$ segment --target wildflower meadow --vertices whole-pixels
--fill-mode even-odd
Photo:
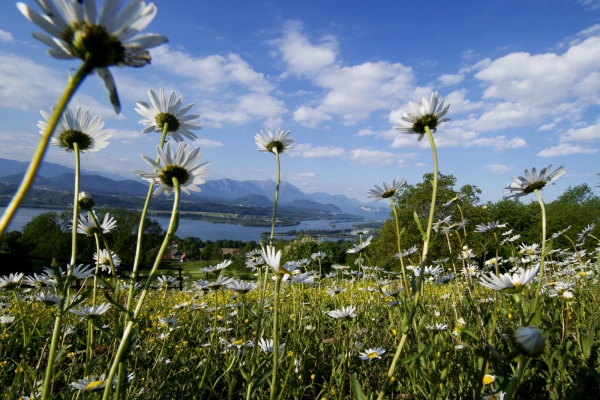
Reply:
[[[210,168],[199,149],[186,142],[196,140],[200,124],[191,104],[185,105],[182,95],[149,87],[147,99],[136,101],[144,134],[156,136],[156,154],[142,154],[147,169],[131,171],[150,184],[140,219],[132,267],[124,276],[120,255],[113,251],[110,234],[121,222],[95,205],[94,197],[79,190],[86,153],[105,149],[111,134],[101,119],[70,100],[91,73],[101,76],[115,112],[121,108],[111,67],[145,67],[152,61],[148,50],[167,41],[161,34],[142,33],[158,13],[154,5],[141,0],[104,0],[99,8],[94,1],[36,0],[34,6],[18,2],[20,12],[37,27],[34,35],[54,58],[82,60],[57,102],[42,112],[39,142],[25,176],[0,221],[2,235],[30,189],[49,145],[57,146],[75,160],[69,263],[53,262],[31,275],[16,272],[0,277],[0,379],[2,394],[7,399],[451,399],[600,399],[599,307],[600,295],[600,240],[596,235],[597,214],[580,229],[570,229],[570,222],[556,219],[543,199],[544,186],[557,183],[568,170],[564,167],[528,168],[505,187],[505,208],[524,198],[533,199],[526,214],[535,229],[524,236],[515,221],[486,219],[491,214],[475,202],[476,190],[451,191],[448,177],[439,172],[435,133],[450,119],[452,107],[435,92],[408,107],[395,131],[430,144],[432,169],[416,187],[395,175],[369,192],[369,197],[389,206],[390,216],[380,232],[356,227],[352,245],[345,249],[347,264],[330,263],[327,251],[314,251],[299,258],[295,248],[315,241],[300,238],[291,243],[275,240],[281,170],[295,141],[289,131],[267,128],[255,135],[256,149],[272,159],[276,179],[270,236],[245,256],[246,279],[231,278],[232,261],[223,260],[203,269],[204,279],[186,279],[181,291],[179,278],[161,272],[162,257],[177,235],[180,204],[191,191],[200,191]],[[172,198],[171,220],[149,269],[140,274],[145,224],[150,204],[156,196]],[[89,239],[95,247],[95,264],[81,263],[78,242]],[[418,189],[423,196],[408,196]]]

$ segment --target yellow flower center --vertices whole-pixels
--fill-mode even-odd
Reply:
[[[98,389],[99,386],[103,385],[104,381],[102,380],[97,380],[89,383],[86,387],[87,390],[94,390]]]
[[[235,346],[239,346],[244,342],[242,341],[244,340],[241,339],[233,341],[233,344],[237,345]]]
[[[378,356],[378,352],[372,351],[374,352],[371,352],[367,354],[367,358],[371,359],[376,357]]]
[[[491,375],[485,375],[483,379],[483,384],[487,385],[495,381],[495,377]]]

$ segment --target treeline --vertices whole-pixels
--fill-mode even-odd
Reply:
[[[457,260],[457,254],[453,254],[450,249],[459,249],[466,245],[477,255],[475,261],[480,263],[496,255],[496,243],[515,235],[522,235],[513,245],[541,243],[542,222],[540,207],[536,199],[533,195],[517,200],[503,200],[482,204],[479,200],[480,189],[472,185],[467,185],[455,190],[456,177],[450,175],[446,175],[439,173],[438,196],[435,208],[435,222],[450,217],[452,223],[460,223],[464,218],[467,222],[465,227],[452,230],[446,235],[441,229],[435,234],[435,238],[429,252],[432,260],[447,258]],[[573,187],[568,187],[563,194],[554,201],[545,204],[547,219],[547,239],[570,226],[566,233],[552,240],[553,248],[573,248],[579,233],[590,224],[597,224],[590,234],[600,238],[600,199],[587,184]],[[414,216],[415,211],[423,226],[426,226],[430,206],[432,187],[432,174],[425,174],[421,183],[405,186],[395,200],[400,224],[402,249],[407,249],[413,246],[422,247],[422,240]],[[373,263],[383,267],[395,267],[398,261],[392,259],[392,255],[397,252],[396,230],[393,213],[381,229],[379,239],[374,242],[370,250]],[[498,221],[507,227],[496,234],[474,232],[477,225],[486,224],[493,221]],[[593,239],[576,248],[590,251],[598,246],[598,242]],[[507,259],[513,254],[510,246],[501,246],[499,255]],[[512,229],[512,234],[503,236],[501,234]]]

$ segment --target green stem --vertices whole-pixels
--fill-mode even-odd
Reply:
[[[106,382],[112,382],[124,352],[126,344],[133,328],[134,322],[140,311],[150,287],[151,283],[160,263],[165,250],[175,234],[177,229],[179,218],[179,214],[178,209],[180,197],[180,186],[177,178],[173,176],[172,181],[175,195],[174,200],[172,213],[168,229],[160,249],[157,255],[153,266],[149,274],[144,287],[141,292],[136,306],[130,319],[126,325],[114,359],[112,364]],[[108,400],[112,386],[111,384],[107,384],[104,391],[103,400]]]
[[[76,263],[77,251],[77,226],[79,214],[79,207],[78,203],[79,199],[80,175],[80,156],[79,145],[77,142],[73,142],[74,151],[75,159],[75,186],[74,193],[73,216],[72,243],[72,251],[70,263],[71,267],[74,267]]]
[[[271,393],[270,400],[275,400],[277,392],[277,376],[279,364],[279,335],[278,322],[279,300],[279,294],[281,282],[280,276],[276,275],[274,298],[273,325],[273,367],[271,389]]]
[[[144,206],[142,210],[138,231],[136,246],[136,253],[132,270],[130,277],[130,285],[128,294],[127,305],[126,307],[128,311],[131,311],[134,295],[134,289],[137,278],[143,238],[144,224],[148,209],[150,200],[152,196],[154,186],[151,182],[147,195]],[[159,146],[163,148],[168,130],[168,123],[164,123]],[[160,162],[159,156],[157,156],[156,163]]]
[[[394,214],[396,230],[397,240],[398,253],[400,261],[404,287],[405,293],[408,293],[409,289],[409,286],[407,278],[403,261],[401,243],[401,234],[399,226],[399,221],[398,216],[393,197],[390,197],[391,206]]]
[[[544,204],[541,196],[538,190],[536,188],[534,191],[538,199],[540,205],[542,216],[542,244],[540,260],[540,267],[539,278],[532,312],[532,316],[536,314],[538,300],[541,289],[542,283],[544,279],[545,267],[545,256],[546,234],[546,214]]]
[[[424,244],[423,253],[423,260],[425,260],[429,249],[429,244],[431,236],[431,232],[432,228],[437,194],[438,178],[438,164],[437,153],[434,139],[432,133],[427,125],[425,128],[431,146],[434,166],[433,178],[432,187],[432,196],[429,216],[426,234],[426,239]]]
[[[279,153],[276,147],[274,147],[273,150],[275,154],[277,167],[276,172],[276,187],[274,201],[272,217],[272,223],[270,235],[270,240],[268,244],[273,245],[274,232],[276,220],[276,216],[278,200],[280,181],[280,158]]]
[[[0,221],[0,237],[4,233],[27,193],[34,181],[44,156],[51,137],[66,107],[78,88],[85,78],[93,69],[90,59],[86,58],[74,75],[70,78],[66,88],[57,103],[54,111],[50,117],[38,143],[27,171],[25,173],[20,186],[7,207]]]

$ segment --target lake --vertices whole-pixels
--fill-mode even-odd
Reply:
[[[199,220],[181,219],[179,225],[177,236],[182,238],[190,236],[212,241],[224,239],[247,241],[253,240],[259,242],[261,232],[270,232],[270,227],[249,227],[238,225],[213,223]],[[286,232],[290,230],[327,230],[351,228],[358,222],[356,221],[314,220],[301,221],[299,225],[288,227],[276,227],[275,232]],[[38,215],[45,212],[54,211],[59,213],[63,210],[38,209],[28,208],[20,208],[8,227],[7,231],[22,230],[26,223]],[[151,217],[158,221],[162,227],[166,230],[169,222],[169,218],[159,217]],[[294,236],[284,236],[283,239],[292,239]],[[5,207],[0,207],[0,213],[4,213]],[[329,225],[332,221],[337,227],[333,228]],[[337,238],[328,238],[328,240],[337,240]]]

